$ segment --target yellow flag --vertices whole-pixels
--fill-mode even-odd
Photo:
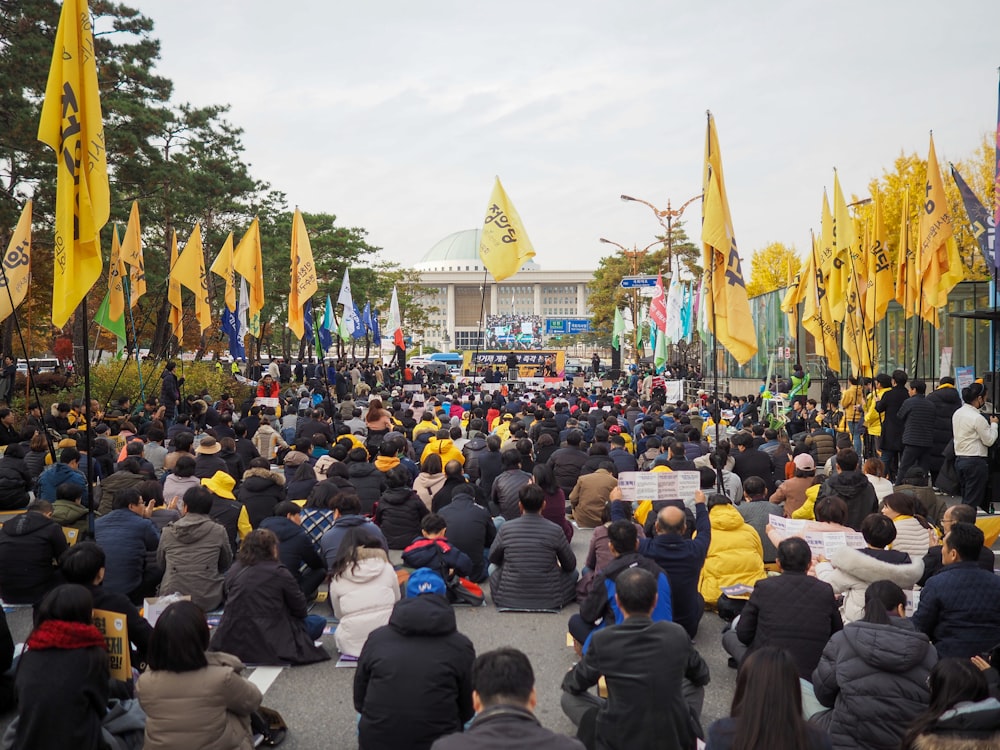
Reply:
[[[183,314],[181,290],[180,282],[175,277],[173,272],[178,260],[177,236],[175,229],[172,234],[170,261],[170,271],[168,275],[168,300],[170,304],[169,322],[180,345],[183,341]]]
[[[123,277],[125,271],[121,255],[117,224],[114,224],[112,235],[112,249],[109,267],[108,288],[108,320],[117,321],[121,320],[124,313],[125,306]]]
[[[264,294],[263,271],[259,225],[258,219],[255,217],[249,228],[235,249],[233,256],[233,263],[235,271],[247,281],[249,288],[249,313],[248,328],[250,333],[256,337],[260,337],[260,313],[264,304]]]
[[[781,309],[788,316],[789,328],[793,336],[797,338],[798,316],[798,305],[802,302],[805,289],[808,285],[806,275],[809,271],[808,266],[793,276],[791,272],[791,262],[788,266],[788,284],[786,292],[781,304]]]
[[[303,304],[318,291],[318,284],[309,237],[300,210],[296,207],[293,218],[291,242],[291,269],[288,314],[289,318],[288,323],[289,327],[298,338],[304,338],[304,317]]]
[[[909,191],[904,191],[897,262],[897,269],[895,298],[902,308],[907,319],[920,313],[920,284],[921,272],[917,249],[910,240],[911,233]]]
[[[228,310],[236,312],[236,276],[233,264],[233,234],[231,231],[226,239],[220,252],[209,269],[225,281],[225,304]]]
[[[200,224],[196,223],[184,249],[173,266],[171,276],[176,279],[179,284],[193,292],[195,297],[195,314],[203,333],[211,324],[211,310],[209,302]]]
[[[121,246],[121,261],[128,266],[130,286],[130,307],[134,308],[138,302],[139,298],[146,293],[146,285],[144,269],[144,262],[138,202],[133,201],[127,226]]]
[[[838,176],[835,171],[834,182],[834,194],[832,222],[829,227],[832,232],[832,255],[829,276],[827,280],[827,290],[830,295],[830,309],[834,321],[839,322],[843,321],[846,313],[848,285],[850,274],[851,255],[856,238],[856,231],[853,218],[849,214],[841,189]],[[828,230],[824,225],[824,234]]]
[[[874,199],[874,211],[871,235],[869,246],[867,276],[869,284],[865,297],[865,319],[873,326],[884,318],[889,302],[894,298],[893,281],[893,272],[888,255],[887,237],[882,203],[880,193],[876,192]]]
[[[4,277],[0,277],[0,285],[5,285],[6,289],[0,289],[0,322],[13,314],[14,310],[24,301],[27,293],[30,276],[32,202],[28,200],[22,210],[20,218],[8,245],[7,252],[3,260]]]
[[[706,318],[713,333],[720,342],[741,365],[745,363],[758,351],[756,332],[752,318],[725,188],[720,149],[713,116],[709,112],[708,119],[703,184],[703,216],[702,235],[706,290]]]
[[[805,286],[802,294],[803,302],[803,327],[814,337],[816,355],[826,357],[829,369],[839,372],[841,368],[840,347],[837,335],[836,325],[832,319],[829,308],[829,299],[825,284],[825,277],[819,262],[820,253],[816,246],[817,240],[813,237],[812,250],[807,267],[802,276]]]
[[[518,213],[508,197],[497,176],[485,217],[480,246],[480,259],[497,282],[502,281],[516,274],[527,260],[535,256],[535,252]]]
[[[57,173],[53,281],[52,320],[56,327],[63,327],[80,302],[101,275],[103,268],[100,246],[100,231],[109,218],[110,199],[105,146],[90,14],[86,0],[64,0],[55,40],[51,66],[39,123],[38,139],[56,151]]]
[[[918,228],[918,250],[921,261],[922,281],[922,316],[937,325],[937,309],[946,305],[949,293],[956,284],[964,278],[964,269],[954,236],[953,223],[946,197],[933,141],[931,135],[927,167],[927,175]]]

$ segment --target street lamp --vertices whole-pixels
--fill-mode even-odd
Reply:
[[[663,240],[657,240],[640,250],[634,246],[631,250],[621,244],[605,238],[598,238],[601,243],[612,245],[620,249],[629,261],[632,275],[638,275],[640,262],[651,248],[659,244],[663,244]],[[634,345],[635,363],[637,367],[641,364],[640,347],[640,334],[638,316],[638,287],[632,287],[632,303],[631,307],[634,330]],[[669,270],[668,272],[668,285],[669,283]]]
[[[672,220],[680,217],[688,206],[695,201],[701,199],[703,195],[699,194],[689,199],[676,210],[672,209],[670,199],[668,198],[667,208],[663,210],[659,209],[651,203],[645,200],[622,194],[619,199],[626,202],[636,202],[648,206],[654,213],[661,226],[666,230],[666,243],[668,248],[667,269],[668,276],[672,274]]]

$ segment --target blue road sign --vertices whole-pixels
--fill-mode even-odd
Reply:
[[[640,275],[636,276],[626,276],[621,279],[620,286],[623,288],[655,287],[657,282],[657,277],[649,275]]]

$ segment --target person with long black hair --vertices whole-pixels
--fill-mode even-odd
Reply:
[[[962,658],[946,658],[937,663],[929,676],[930,702],[929,707],[912,722],[900,746],[902,750],[993,750],[1000,746],[1000,701],[988,696],[987,678],[972,661]]]
[[[895,582],[879,580],[869,584],[864,592],[865,606],[863,617],[832,636],[812,676],[816,698],[830,709],[810,718],[812,723],[829,731],[835,750],[879,750],[897,748],[907,726],[928,704],[927,678],[938,659],[936,651],[925,634],[916,631],[910,620],[904,617],[906,598],[904,592]]]
[[[110,696],[109,665],[104,635],[93,625],[93,602],[91,594],[84,586],[65,583],[53,589],[42,600],[38,608],[36,625],[27,640],[27,650],[21,657],[14,680],[19,708],[16,729],[11,747],[15,750],[64,750],[96,750],[103,747],[101,725]]]
[[[830,738],[825,732],[808,724],[803,717],[801,691],[796,662],[786,650],[773,647],[765,647],[751,653],[740,667],[731,708],[731,716],[716,721],[708,729],[706,750],[831,750]]]

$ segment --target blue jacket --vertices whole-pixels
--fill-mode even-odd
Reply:
[[[95,540],[106,554],[106,571],[103,585],[105,589],[128,596],[142,584],[147,552],[156,552],[159,542],[159,532],[153,522],[125,508],[121,508],[95,519]]]
[[[945,566],[940,572],[928,579],[921,593],[918,607],[912,619],[915,627],[930,637],[941,658],[956,657],[968,659],[979,653],[991,650],[1000,640],[1000,577],[980,568],[977,562],[959,562]]]
[[[65,483],[77,484],[83,488],[82,504],[89,506],[86,476],[82,472],[72,468],[66,463],[56,463],[45,469],[39,476],[37,482],[38,497],[53,502],[57,499],[56,492],[58,485]]]
[[[707,507],[703,503],[696,505],[695,538],[687,539],[677,534],[669,533],[639,540],[638,551],[658,564],[667,575],[671,592],[673,621],[683,626],[693,639],[696,635],[699,623],[704,610],[704,601],[698,592],[699,579],[711,540],[711,528]],[[612,505],[612,520],[626,519],[628,504],[617,500]]]

